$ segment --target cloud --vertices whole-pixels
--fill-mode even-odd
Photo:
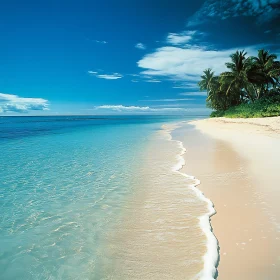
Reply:
[[[185,44],[193,39],[193,35],[197,32],[195,31],[184,31],[180,33],[169,33],[166,40],[168,44],[177,45]]]
[[[219,50],[209,49],[203,46],[189,46],[186,48],[171,46],[165,46],[155,50],[155,52],[145,55],[138,63],[138,67],[145,69],[142,74],[151,76],[166,77],[174,81],[186,82],[193,84],[197,83],[199,80],[203,70],[207,68],[211,68],[218,74],[225,70],[225,63],[229,61],[229,56],[237,50],[235,49],[231,49]],[[257,46],[241,47],[238,49],[246,49],[249,55],[253,55],[257,50],[264,46],[256,45]]]
[[[11,112],[27,113],[28,112],[34,110],[48,110],[48,104],[49,106],[48,100],[47,100],[40,98],[27,98],[16,96],[18,95],[0,93],[0,113]]]
[[[94,42],[101,44],[107,44],[109,42],[105,41],[94,40]]]
[[[146,46],[142,43],[137,43],[135,46],[135,48],[143,50],[147,49],[146,48]]]
[[[181,93],[178,95],[185,96],[207,96],[207,93],[205,92],[183,92],[185,93]]]
[[[103,105],[99,106],[96,106],[95,105],[94,110],[98,110],[102,109],[120,112],[161,112],[165,111],[166,112],[180,111],[184,111],[188,110],[186,108],[176,107],[171,107],[158,108],[146,106],[140,107],[142,106],[133,106],[115,105]]]
[[[117,105],[103,105],[99,106],[96,106],[95,109],[107,109],[119,111],[145,111],[151,109],[148,107],[130,106],[118,105]]]
[[[185,82],[183,83],[177,84],[174,86],[173,87],[173,88],[178,89],[197,89],[199,88],[197,82]]]
[[[94,110],[95,112],[100,111],[99,114],[168,114],[172,115],[177,114],[201,114],[206,115],[211,113],[211,109],[205,108],[205,104],[192,104],[184,105],[171,103],[173,104],[156,105],[151,107],[147,106],[136,106],[114,105],[106,105],[96,106],[90,110]]]
[[[161,83],[161,81],[159,80],[153,79],[149,79],[151,80],[145,80],[145,82],[152,83]]]
[[[110,75],[108,74],[103,74],[97,75],[97,77],[103,79],[112,80],[121,79],[123,76],[121,74],[115,73]]]
[[[209,20],[219,19],[224,20],[233,17],[243,16],[248,17],[255,16],[260,24],[271,21],[276,18],[280,15],[280,0],[223,0],[218,1],[214,0],[207,0],[202,6],[189,20],[187,26],[193,26],[198,25],[206,22]]]
[[[102,79],[111,80],[115,80],[123,78],[123,75],[122,75],[118,73],[108,74],[99,74],[98,72],[94,71],[88,71],[89,74],[93,75],[98,78]]]

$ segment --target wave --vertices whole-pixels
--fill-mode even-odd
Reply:
[[[178,140],[174,140],[172,136],[172,132],[176,129],[182,126],[180,123],[177,123],[172,125],[162,125],[163,130],[167,133],[169,142],[170,141],[176,142],[181,150],[180,154],[177,155],[177,164],[173,167],[173,171],[178,173],[187,178],[194,180],[194,184],[187,185],[196,193],[198,198],[207,203],[208,209],[207,213],[199,217],[199,224],[201,228],[207,239],[207,251],[203,258],[204,260],[204,266],[203,270],[196,275],[193,280],[212,280],[216,279],[217,275],[217,267],[219,258],[218,247],[218,241],[215,236],[211,224],[211,218],[216,212],[213,205],[212,201],[205,196],[202,191],[198,189],[198,185],[200,184],[200,180],[199,180],[193,176],[187,174],[180,171],[186,163],[183,156],[188,150],[183,146],[183,142]]]

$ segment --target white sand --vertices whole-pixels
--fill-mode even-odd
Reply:
[[[188,164],[186,171],[202,180],[200,187],[213,202],[217,211],[212,220],[214,232],[219,240],[221,248],[220,252],[221,260],[219,267],[219,279],[238,279],[242,280],[269,279],[279,279],[280,271],[280,117],[252,119],[231,119],[221,118],[209,119],[191,122],[198,131],[193,140],[194,145],[187,142],[191,139],[186,136],[184,145],[193,151],[186,155]]]

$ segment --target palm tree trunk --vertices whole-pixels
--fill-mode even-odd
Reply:
[[[248,88],[245,86],[244,85],[245,93],[246,91],[248,98],[252,101],[250,102],[254,103],[254,99],[249,92]]]
[[[258,93],[258,91],[255,87],[253,83],[252,82],[252,86],[254,90],[256,95],[256,99],[259,99],[260,97],[260,90]]]

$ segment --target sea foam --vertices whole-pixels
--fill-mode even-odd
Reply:
[[[210,219],[216,212],[213,204],[211,200],[206,197],[201,190],[199,190],[197,186],[200,184],[200,180],[199,180],[194,177],[180,171],[186,163],[183,156],[187,151],[182,142],[178,140],[174,140],[172,136],[172,132],[176,129],[181,127],[181,124],[177,123],[178,124],[168,125],[169,126],[163,125],[162,127],[167,136],[167,140],[176,142],[179,147],[181,151],[177,156],[177,164],[173,167],[173,171],[178,173],[187,178],[194,180],[194,184],[189,184],[188,187],[192,189],[196,194],[199,199],[206,202],[208,207],[208,212],[203,215],[199,217],[199,224],[201,228],[207,239],[207,251],[203,258],[204,260],[204,266],[203,270],[198,273],[194,278],[194,280],[209,280],[216,279],[218,258],[219,258],[218,247],[218,241],[213,233]]]

